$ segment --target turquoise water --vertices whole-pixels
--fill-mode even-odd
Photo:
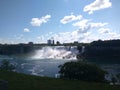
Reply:
[[[56,77],[56,76],[60,74],[58,74],[59,70],[58,66],[64,64],[65,62],[74,61],[76,60],[61,59],[39,59],[23,58],[13,57],[12,55],[12,57],[0,55],[0,61],[3,61],[1,60],[6,59],[10,61],[10,63],[14,64],[16,66],[16,70],[14,71],[18,72],[32,75],[43,76],[52,77]],[[108,71],[108,73],[112,75],[116,75],[116,74],[120,73],[120,64],[100,64],[98,65],[104,69],[104,70]]]
[[[28,74],[40,76],[57,77],[55,76],[58,75],[59,70],[58,66],[64,64],[64,63],[69,61],[71,60],[59,59],[37,59],[23,58],[12,57],[4,56],[0,56],[0,61],[3,61],[1,60],[6,59],[10,61],[10,63],[14,64],[16,66],[16,70],[14,71],[18,72]]]

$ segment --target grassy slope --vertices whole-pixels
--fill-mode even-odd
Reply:
[[[8,81],[9,90],[120,90],[120,87],[118,86],[111,86],[107,84],[97,83],[91,83],[78,81],[72,80],[74,81],[70,80],[66,80],[56,79],[44,77],[32,76],[30,75],[20,74],[12,72],[0,71],[0,79]]]

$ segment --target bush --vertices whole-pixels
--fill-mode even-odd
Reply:
[[[60,66],[60,72],[59,70],[60,76],[60,78],[69,79],[73,79],[86,81],[90,81],[103,82],[105,81],[105,74],[108,73],[97,66],[92,64],[88,64],[84,62],[68,62],[64,64],[65,65]]]
[[[0,70],[2,70],[11,71],[15,69],[15,66],[11,64],[10,63],[8,60],[3,60],[1,63]]]

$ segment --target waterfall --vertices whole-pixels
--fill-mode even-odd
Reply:
[[[70,46],[72,47],[68,46],[48,46],[44,47],[41,49],[35,51],[35,55],[31,57],[34,59],[76,59],[76,54],[77,56],[78,51],[76,46]]]
[[[82,53],[86,52],[85,51],[85,46],[82,46],[81,54]]]

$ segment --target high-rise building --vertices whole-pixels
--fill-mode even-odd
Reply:
[[[51,39],[47,40],[47,44],[50,45],[54,45],[54,40],[49,40]]]

